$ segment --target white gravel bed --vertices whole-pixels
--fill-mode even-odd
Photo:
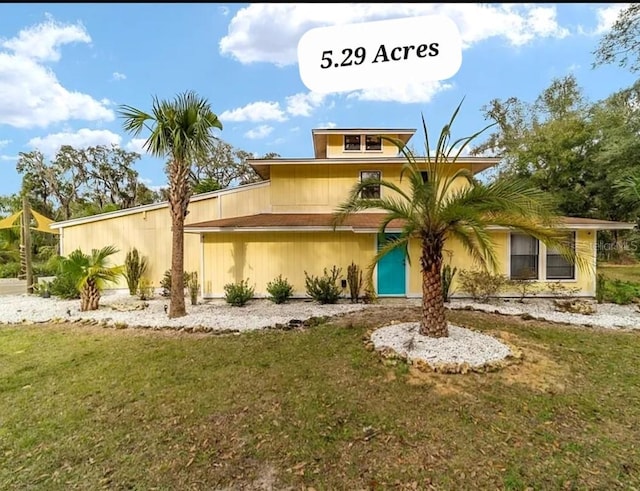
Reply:
[[[480,367],[487,364],[503,360],[512,354],[510,348],[491,336],[453,325],[449,325],[449,336],[445,338],[432,338],[419,334],[419,323],[401,323],[380,328],[372,333],[371,339],[376,349],[390,348],[401,356],[413,360],[422,360],[431,365],[438,364],[461,364],[466,363],[472,367]],[[406,343],[414,338],[413,347],[408,351]]]
[[[363,309],[367,306],[363,304],[352,304],[348,301],[342,301],[338,304],[324,305],[302,300],[291,300],[284,304],[277,305],[267,299],[250,300],[244,307],[234,307],[228,304],[222,299],[207,301],[195,306],[190,305],[189,298],[185,299],[188,315],[170,320],[163,307],[169,304],[169,300],[163,297],[157,297],[148,301],[148,307],[143,310],[123,311],[113,310],[110,305],[140,301],[136,297],[132,297],[126,292],[106,292],[102,295],[99,311],[80,312],[80,300],[63,300],[52,297],[46,299],[38,296],[20,295],[12,295],[0,296],[0,324],[21,323],[36,323],[67,319],[71,321],[81,319],[102,321],[110,325],[122,323],[134,327],[180,328],[185,327],[208,327],[215,331],[226,331],[230,330],[247,331],[273,327],[277,324],[286,324],[294,319],[303,321],[313,317],[331,316]]]
[[[497,311],[502,314],[513,315],[521,315],[526,313],[538,319],[553,322],[559,322],[577,325],[599,327],[611,329],[640,329],[640,313],[635,304],[625,305],[620,305],[608,303],[598,304],[592,300],[588,300],[596,307],[596,312],[588,315],[560,312],[555,311],[552,299],[525,299],[525,303],[520,303],[516,300],[504,301],[506,300],[493,300],[489,303],[481,303],[459,299],[452,299],[447,307],[451,309],[462,309],[469,307],[491,313]]]

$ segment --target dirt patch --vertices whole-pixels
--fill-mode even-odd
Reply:
[[[374,329],[395,323],[414,322],[419,321],[420,311],[420,307],[410,306],[388,306],[376,305],[360,311],[352,312],[333,317],[329,321],[330,324],[342,327],[358,327],[363,326],[369,328]]]

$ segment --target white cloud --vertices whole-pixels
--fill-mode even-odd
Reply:
[[[244,136],[250,139],[261,139],[266,137],[271,134],[274,128],[270,126],[266,125],[261,125],[257,127],[246,132]]]
[[[59,61],[61,56],[59,47],[65,44],[77,42],[86,43],[90,43],[91,39],[89,35],[82,24],[78,23],[74,24],[62,24],[55,21],[51,16],[47,16],[47,21],[28,28],[22,29],[19,33],[17,37],[2,41],[2,47],[11,51],[17,56],[28,58],[40,61]]]
[[[318,125],[318,128],[325,129],[330,129],[338,127],[336,126],[338,125],[334,122],[325,122],[327,123],[322,123]]]
[[[354,98],[363,101],[372,101],[395,102],[407,104],[412,103],[429,103],[437,93],[453,88],[452,84],[436,81],[416,82],[410,81],[403,84],[399,84],[392,87],[386,87],[367,89],[350,93],[347,98]]]
[[[11,140],[6,139],[4,140],[0,140],[0,148],[2,148],[11,143],[13,141]]]
[[[457,24],[461,34],[464,49],[489,38],[502,37],[515,46],[520,46],[539,38],[563,38],[569,34],[568,30],[558,25],[555,6],[538,6],[531,4],[480,4],[408,3],[364,4],[349,3],[341,4],[276,4],[254,3],[238,11],[230,22],[227,35],[222,38],[219,44],[220,53],[234,58],[242,63],[265,62],[281,66],[296,64],[298,41],[305,32],[316,27],[436,14],[448,16]]]
[[[144,149],[144,145],[147,140],[144,138],[133,138],[125,145],[125,149],[131,152],[135,152],[139,154],[144,155],[148,152]]]
[[[49,18],[46,22],[21,30],[17,37],[2,41],[1,45],[6,51],[0,51],[0,123],[20,128],[46,127],[50,124],[75,119],[93,121],[113,121],[115,116],[106,99],[99,101],[87,94],[67,89],[60,84],[54,72],[42,62],[60,60],[59,47],[67,43],[77,42],[90,43],[90,38],[81,25],[62,25]]]
[[[18,160],[18,156],[6,155],[0,155],[0,160],[3,161],[16,161]]]
[[[242,107],[231,110],[225,111],[219,115],[219,119],[223,122],[239,122],[248,121],[253,122],[272,121],[286,121],[287,117],[278,102],[272,102],[258,101],[246,105]]]
[[[630,4],[626,3],[620,3],[616,4],[613,4],[606,7],[596,9],[596,14],[598,22],[597,26],[593,34],[600,35],[608,31],[613,25],[617,19],[620,12],[629,7]]]
[[[322,105],[328,94],[323,94],[311,92],[307,93],[299,93],[286,97],[286,109],[287,113],[293,116],[310,116],[313,110]]]
[[[121,73],[116,71],[117,72],[113,72],[112,77],[113,80],[118,81],[124,80],[127,78],[125,74]]]
[[[221,15],[226,16],[228,15],[230,11],[228,7],[224,6],[219,6],[218,8]]]
[[[45,156],[54,156],[61,146],[68,145],[78,149],[92,146],[113,144],[120,145],[121,140],[121,136],[114,133],[108,130],[93,130],[84,128],[74,132],[62,132],[48,135],[44,137],[35,137],[28,141],[27,145],[42,152]]]

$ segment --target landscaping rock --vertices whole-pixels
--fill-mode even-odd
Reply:
[[[113,303],[109,305],[111,309],[122,312],[137,311],[146,309],[149,305],[149,303],[140,301],[141,302],[125,302]]]
[[[584,300],[574,299],[569,300],[554,300],[555,310],[559,312],[564,312],[580,314],[585,315],[590,315],[596,313],[596,307],[592,304]]]

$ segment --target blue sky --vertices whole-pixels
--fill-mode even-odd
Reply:
[[[237,147],[260,156],[272,151],[289,158],[312,156],[311,129],[323,127],[419,127],[422,112],[430,125],[440,127],[463,96],[467,96],[453,136],[465,136],[486,124],[480,108],[492,99],[514,96],[531,102],[554,78],[574,73],[590,100],[597,100],[634,82],[631,72],[613,65],[591,69],[594,47],[625,4],[470,4],[455,5],[435,4],[131,4],[2,4],[0,11],[0,195],[19,191],[21,179],[15,168],[18,153],[38,149],[52,157],[62,143],[78,147],[115,143],[127,149],[141,152],[141,142],[124,133],[116,111],[121,103],[149,110],[153,95],[166,99],[186,90],[194,90],[208,99],[225,127],[217,135]],[[401,79],[395,87],[327,95],[309,92],[301,80],[296,61],[298,40],[308,30],[317,27],[442,13],[457,24],[463,40],[462,68],[450,79],[439,82],[416,82]],[[164,186],[163,161],[145,156],[135,164],[142,180],[150,186]],[[413,143],[420,144],[420,133]]]

